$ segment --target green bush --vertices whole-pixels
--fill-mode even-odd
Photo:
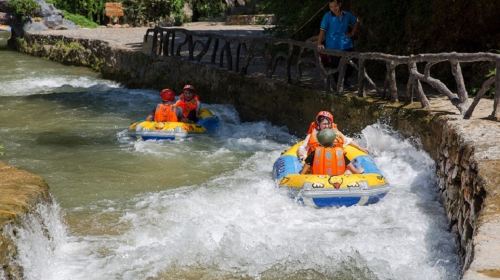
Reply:
[[[122,2],[124,6],[126,21],[134,25],[143,25],[149,22],[157,22],[164,21],[172,15],[179,14],[180,16],[184,1],[182,0],[123,0]]]
[[[91,20],[81,15],[74,14],[64,10],[62,10],[64,17],[64,18],[69,20],[73,22],[77,25],[81,27],[90,28],[97,28],[99,25]]]
[[[59,9],[64,10],[70,13],[83,16],[92,21],[99,23],[104,23],[104,8],[105,2],[110,2],[106,0],[47,0],[45,1],[52,4]]]
[[[34,15],[36,10],[40,7],[39,6],[34,0],[9,0],[8,4],[10,8],[14,11],[16,15],[20,17],[24,20]]]
[[[195,21],[202,18],[209,19],[217,19],[223,16],[227,8],[227,3],[223,0],[198,0],[200,1],[193,0],[191,3],[194,12],[193,17]]]
[[[316,34],[319,30],[319,24],[323,14],[328,10],[322,8],[326,7],[326,1],[312,0],[302,0],[304,1],[295,0],[291,1],[287,0],[263,0],[259,7],[265,12],[275,14],[277,22],[276,26],[270,30],[276,35],[282,37],[290,37],[299,40],[303,40]],[[312,18],[312,19],[305,27],[304,25]],[[320,12],[316,14],[319,10]]]

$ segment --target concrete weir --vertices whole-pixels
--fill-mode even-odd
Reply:
[[[159,88],[168,85],[178,89],[186,82],[196,84],[204,102],[233,104],[244,120],[267,120],[277,125],[286,125],[291,132],[301,135],[317,111],[323,109],[332,110],[340,129],[349,133],[354,133],[379,120],[385,121],[404,136],[417,138],[435,161],[441,197],[449,219],[450,230],[456,232],[459,254],[463,262],[463,279],[487,279],[500,277],[500,179],[500,150],[499,146],[500,122],[485,119],[492,103],[491,99],[480,101],[487,109],[478,108],[471,119],[464,121],[450,102],[440,97],[431,98],[432,110],[428,111],[411,104],[388,103],[382,100],[348,95],[338,96],[258,75],[245,76],[213,66],[172,57],[151,57],[129,44],[120,44],[114,41],[72,35],[60,32],[29,34],[17,43],[21,52],[69,64],[88,66],[100,71],[104,77],[118,81],[130,87]],[[0,210],[5,202],[0,201]],[[28,203],[39,201],[32,199]]]

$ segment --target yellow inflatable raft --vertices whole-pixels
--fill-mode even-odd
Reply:
[[[218,126],[219,120],[212,112],[207,109],[201,109],[200,112],[199,121],[196,123],[172,122],[163,122],[145,121],[133,123],[129,127],[129,134],[138,138],[142,138],[144,140],[173,140],[187,137],[190,134],[200,134],[210,132],[214,132]]]
[[[305,203],[318,207],[365,205],[375,203],[384,197],[388,192],[390,187],[382,173],[377,167],[371,157],[367,154],[354,147],[349,145],[344,148],[346,152],[346,157],[357,167],[361,167],[365,170],[363,174],[354,174],[337,176],[319,175],[299,175],[302,165],[296,154],[297,150],[301,143],[297,143],[279,157],[274,164],[273,169],[273,177],[276,181],[279,188],[285,189],[289,189],[289,195]]]

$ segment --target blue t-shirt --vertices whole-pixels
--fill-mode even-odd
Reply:
[[[320,28],[325,31],[325,35],[326,39],[325,48],[329,49],[344,50],[353,49],[353,44],[352,39],[346,35],[350,26],[354,26],[358,19],[351,13],[346,11],[342,11],[342,15],[338,17],[329,10],[323,17]]]

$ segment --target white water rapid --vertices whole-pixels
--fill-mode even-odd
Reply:
[[[27,280],[106,279],[454,279],[459,278],[459,264],[453,236],[447,229],[447,220],[438,198],[433,160],[413,141],[404,139],[383,124],[367,126],[358,137],[358,141],[368,147],[393,188],[381,202],[369,206],[332,209],[316,209],[300,205],[277,190],[271,177],[272,164],[284,149],[297,140],[284,129],[265,122],[242,123],[233,107],[222,105],[206,105],[222,119],[219,135],[194,137],[180,142],[146,142],[130,139],[125,130],[128,124],[149,112],[157,100],[157,91],[124,89],[111,82],[90,76],[68,80],[62,73],[51,73],[61,79],[42,82],[35,77],[20,76],[8,82],[0,92],[0,141],[5,147],[8,163],[30,170],[45,177],[51,187],[53,203],[39,206],[35,213],[26,217],[21,225],[7,229],[18,248],[18,262]],[[19,115],[28,116],[27,120],[19,119],[15,125],[7,120]],[[29,111],[44,112],[30,118]]]

